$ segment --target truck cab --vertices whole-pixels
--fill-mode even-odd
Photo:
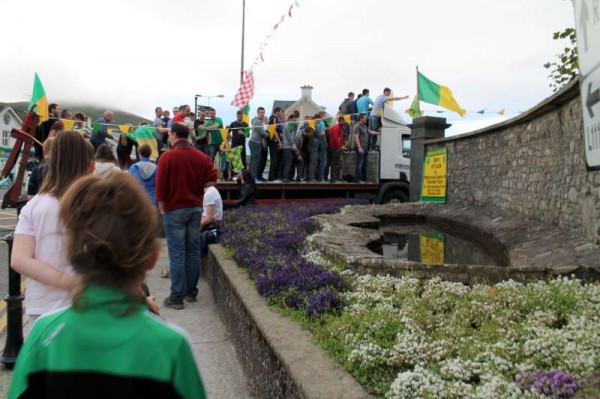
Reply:
[[[408,201],[410,173],[410,130],[399,112],[392,108],[386,105],[383,109],[381,135],[378,139],[378,143],[380,148],[379,161],[379,179],[380,189],[376,201],[377,203],[402,202]]]

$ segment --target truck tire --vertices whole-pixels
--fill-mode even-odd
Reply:
[[[387,191],[386,191],[381,200],[381,204],[385,204],[393,202],[408,202],[409,198],[406,192],[400,189],[391,189]]]

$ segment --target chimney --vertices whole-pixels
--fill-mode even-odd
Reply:
[[[303,85],[305,86],[301,86],[301,97],[307,97],[308,99],[312,99],[312,91],[313,87],[309,85]]]

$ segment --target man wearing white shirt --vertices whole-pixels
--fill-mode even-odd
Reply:
[[[204,258],[207,254],[208,244],[219,242],[220,238],[220,227],[223,217],[223,206],[222,199],[219,192],[216,187],[212,186],[204,189],[203,206],[203,211],[201,221],[201,258]]]

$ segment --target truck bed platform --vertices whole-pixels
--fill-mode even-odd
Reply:
[[[314,199],[337,198],[361,198],[374,200],[378,193],[379,189],[379,183],[361,183],[339,182],[335,183],[323,182],[289,182],[285,183],[267,182],[256,184],[258,192],[257,203],[269,203],[287,201],[304,201]],[[216,186],[220,193],[224,203],[230,203],[239,198],[239,190],[236,182],[228,181],[219,181]]]

